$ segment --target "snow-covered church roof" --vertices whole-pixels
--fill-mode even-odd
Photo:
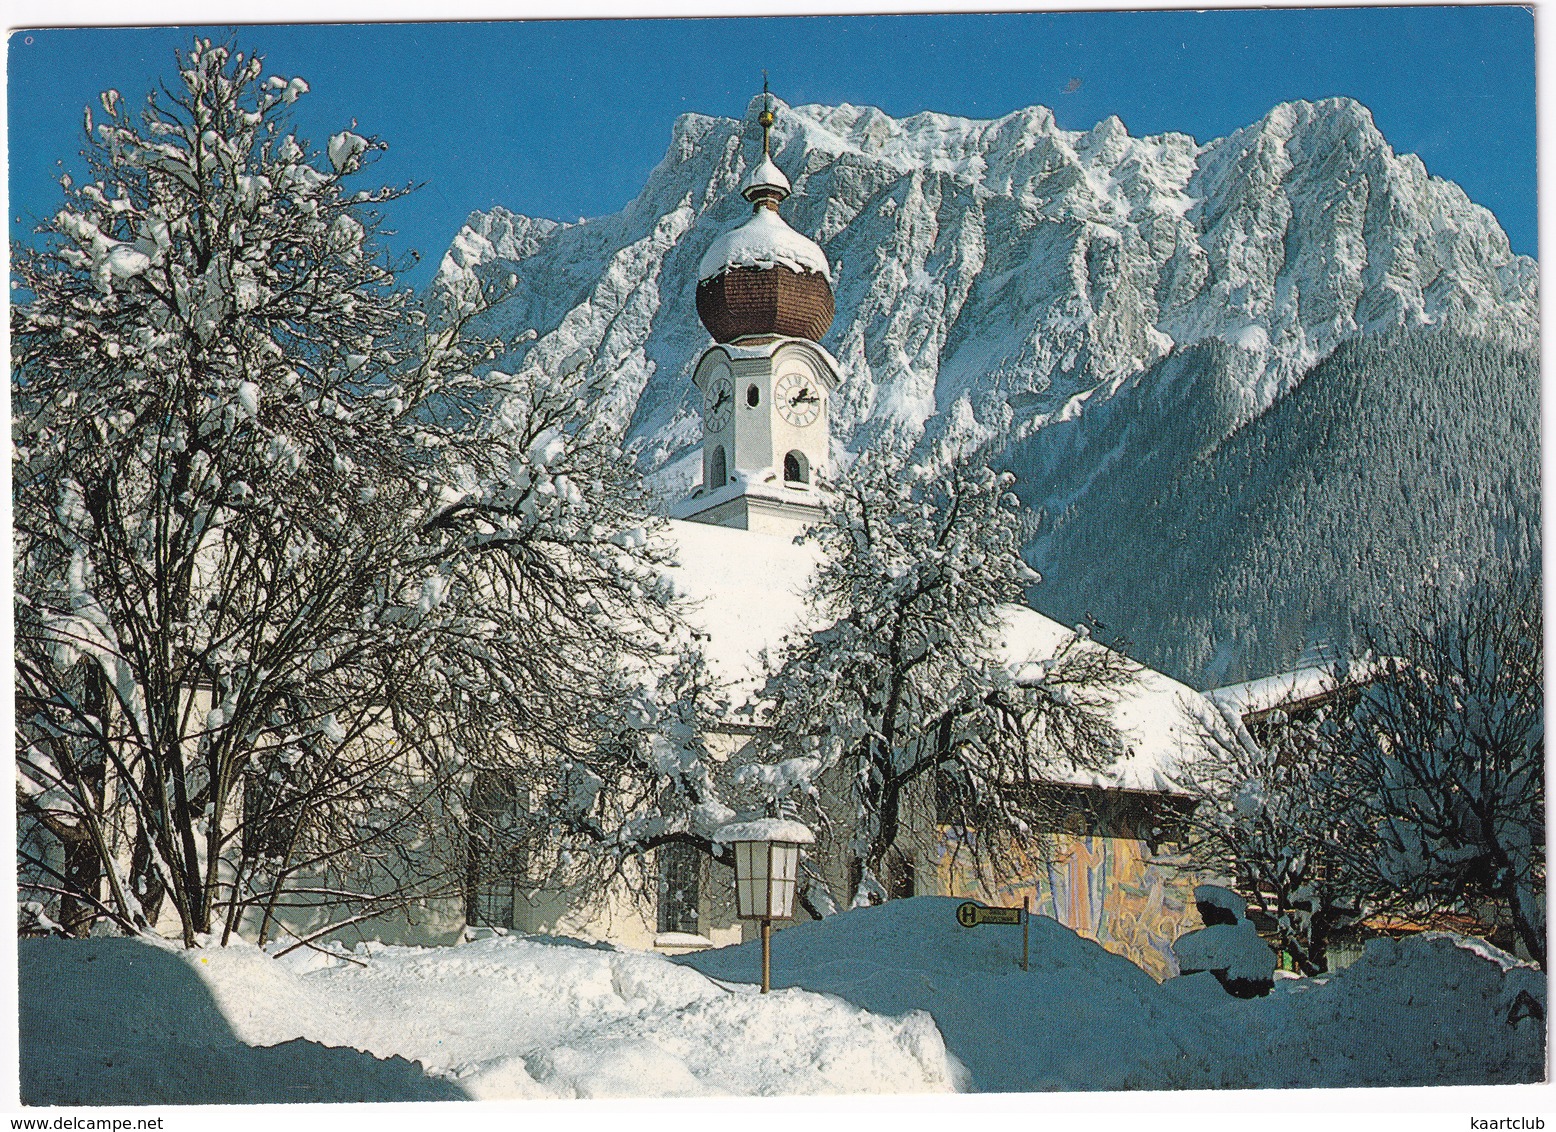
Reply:
[[[812,272],[820,274],[830,282],[830,269],[825,254],[816,243],[792,229],[775,210],[760,206],[745,223],[715,239],[699,263],[698,281],[702,282],[733,268],[768,268],[783,266],[797,272]]]
[[[667,525],[678,563],[669,570],[678,594],[688,601],[691,623],[706,636],[704,646],[710,669],[736,706],[755,693],[763,677],[763,651],[776,651],[788,633],[823,627],[807,620],[805,593],[821,555],[818,547],[782,536],[672,519]],[[1127,751],[1109,770],[1099,773],[1064,771],[1053,780],[1067,784],[1178,793],[1179,766],[1199,750],[1206,727],[1218,725],[1218,718],[1202,694],[1154,670],[1139,665],[1113,706],[1112,715]],[[1002,659],[1014,670],[1049,659],[1074,633],[1030,607],[1012,604],[1003,608],[999,648]]]
[[[1132,662],[1132,672],[1112,708],[1111,717],[1125,745],[1125,754],[1104,772],[1065,771],[1055,779],[1070,784],[1181,794],[1180,767],[1202,751],[1207,730],[1221,730],[1220,719],[1198,691],[1138,662]],[[1027,606],[1013,603],[1002,608],[1001,658],[1014,670],[1052,656],[1075,635],[1073,630]],[[1106,647],[1093,642],[1088,647]]]
[[[737,704],[755,691],[762,678],[762,651],[777,649],[788,632],[821,627],[805,625],[805,590],[821,555],[814,543],[796,544],[790,537],[673,519],[667,525],[679,564],[670,570],[678,595],[688,601],[690,620],[706,637],[703,644],[710,670]]]

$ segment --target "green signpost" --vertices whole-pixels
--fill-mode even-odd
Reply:
[[[970,900],[958,905],[955,915],[958,923],[965,928],[970,928],[983,924],[1020,925],[1023,929],[1023,948],[1021,964],[1023,971],[1028,970],[1029,932],[1027,924],[1029,913],[1029,898],[1024,897],[1022,907],[989,907]]]

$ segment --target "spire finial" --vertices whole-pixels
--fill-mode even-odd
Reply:
[[[764,109],[759,113],[758,120],[763,129],[763,150],[764,158],[770,157],[770,130],[775,120],[771,105],[771,97],[769,89],[767,69],[762,70],[764,81],[763,87]]]
[[[741,194],[757,211],[764,208],[776,211],[780,202],[791,194],[791,185],[771,159],[771,129],[776,121],[766,71],[763,70],[763,95],[764,103],[757,119],[763,130],[763,147],[761,160],[751,172],[741,190]]]

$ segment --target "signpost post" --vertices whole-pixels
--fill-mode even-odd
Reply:
[[[1022,915],[1023,941],[1022,968],[1024,972],[1028,970],[1029,932],[1029,898],[1024,895]]]
[[[971,901],[965,901],[956,908],[956,921],[965,928],[971,928],[981,924],[1020,925],[1023,929],[1023,947],[1021,964],[1023,972],[1028,970],[1029,946],[1029,897],[1024,897],[1022,907],[990,907]]]

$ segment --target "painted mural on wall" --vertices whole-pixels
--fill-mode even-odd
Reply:
[[[990,888],[978,879],[971,857],[954,832],[943,827],[936,851],[937,876],[945,894],[976,898],[992,905],[1013,906],[1029,897],[1033,913],[1053,918],[1133,962],[1160,981],[1178,974],[1171,944],[1180,935],[1201,925],[1191,894],[1196,880],[1189,871],[1152,854],[1146,842],[1127,838],[1054,833],[1038,853],[1016,854],[1008,879]]]

